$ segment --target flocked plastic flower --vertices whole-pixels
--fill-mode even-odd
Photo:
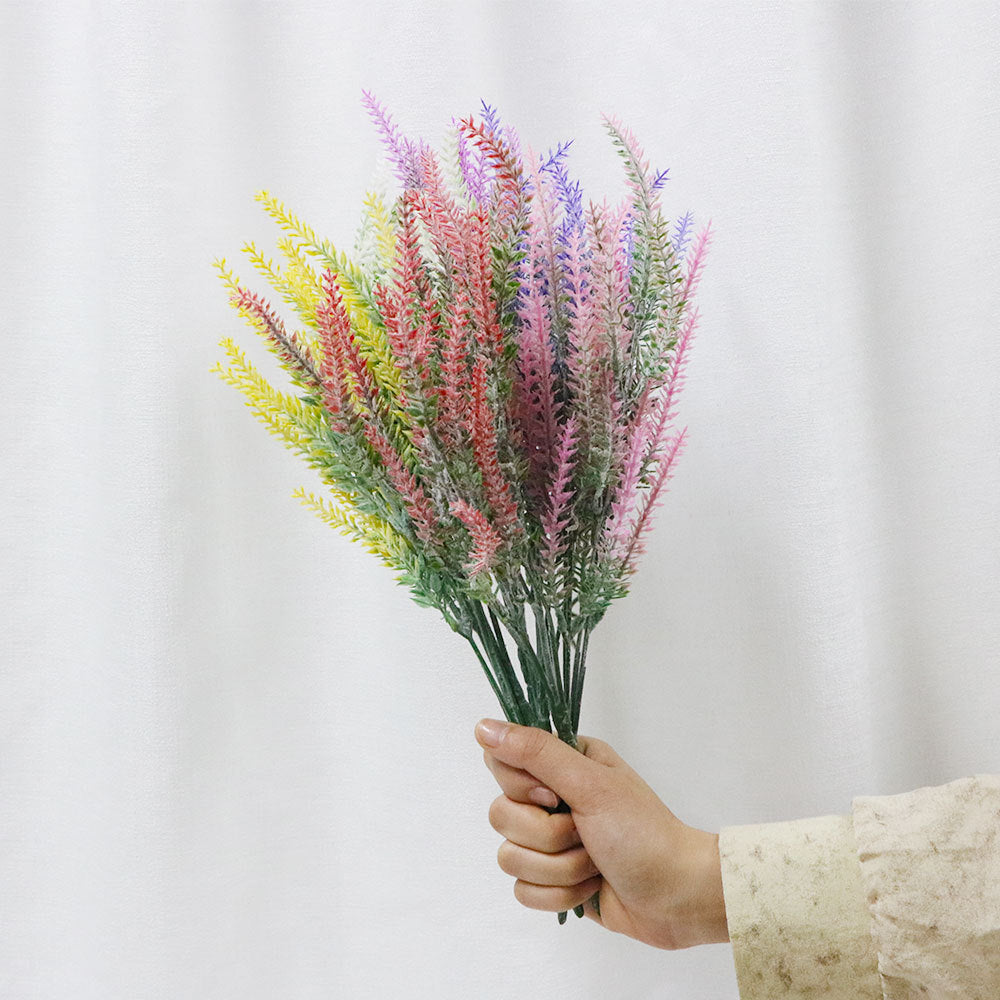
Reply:
[[[244,393],[255,414],[318,472],[326,494],[296,493],[325,520],[365,546],[395,572],[420,604],[435,607],[471,645],[509,720],[548,729],[575,746],[590,635],[614,599],[624,596],[687,432],[675,424],[677,398],[699,312],[692,305],[711,236],[710,223],[695,234],[690,212],[672,223],[660,208],[666,171],[653,175],[635,136],[616,119],[604,116],[605,127],[626,171],[627,197],[618,204],[587,202],[566,169],[567,141],[543,156],[523,147],[516,132],[483,101],[482,114],[453,120],[442,155],[401,135],[381,104],[367,91],[362,96],[402,188],[391,203],[371,192],[351,258],[321,238],[266,191],[256,197],[281,228],[282,270],[248,243],[243,251],[295,314],[293,330],[268,301],[239,282],[220,259],[216,263],[234,305],[264,339],[290,377],[290,386],[272,387],[230,337],[221,341],[229,359],[217,372]]]

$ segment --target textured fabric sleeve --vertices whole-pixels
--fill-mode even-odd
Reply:
[[[792,821],[721,828],[719,843],[725,906],[741,1000],[774,1000],[780,998],[822,998],[826,1000],[883,1000],[851,817],[832,815]]]
[[[872,931],[885,1000],[909,1000],[917,997],[938,1000],[997,1000],[1000,990],[1000,775],[977,775],[934,787],[925,787],[900,795],[856,797],[853,801],[853,824],[858,848],[862,882],[872,919]]]

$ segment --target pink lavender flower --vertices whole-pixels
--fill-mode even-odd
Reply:
[[[545,542],[541,557],[553,576],[556,572],[558,559],[568,548],[567,530],[573,518],[573,513],[570,503],[574,493],[571,483],[577,446],[577,418],[574,414],[562,425],[559,438],[555,480],[549,492],[548,505],[542,519]]]

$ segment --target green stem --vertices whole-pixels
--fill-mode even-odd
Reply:
[[[522,673],[525,677],[529,697],[529,701],[533,711],[531,725],[548,731],[550,727],[549,719],[550,713],[550,707],[544,683],[538,676],[537,662],[533,662],[529,655],[525,651],[525,647],[518,643],[517,648],[518,657]]]
[[[551,691],[552,711],[552,720],[559,738],[575,747],[575,731],[572,724],[571,704],[568,700],[569,693],[560,682],[559,664],[557,647],[558,641],[548,608],[543,611],[539,606],[533,606],[536,623],[540,628],[540,652],[544,659],[544,669]]]
[[[489,633],[493,639],[495,650],[505,676],[514,693],[515,700],[519,707],[525,725],[531,724],[532,714],[529,701],[525,694],[510,657],[505,638],[498,620],[491,607],[487,606],[487,610],[489,614]]]
[[[525,680],[526,697],[521,694],[521,686],[514,669],[505,641],[501,624],[492,608],[487,607],[493,630],[497,638],[497,645],[510,676],[514,679],[522,706],[526,725],[531,725],[537,728],[549,728],[548,718],[549,714],[548,703],[544,695],[544,688],[538,684],[537,672],[529,659],[523,654],[521,645],[517,640],[515,630],[508,629],[515,640],[521,672]]]
[[[487,606],[487,609],[491,626],[496,639],[498,650],[501,654],[505,669],[509,676],[516,684],[517,678],[507,648],[505,639],[499,622],[491,606]],[[520,690],[520,683],[518,687]]]
[[[504,623],[514,639],[517,648],[519,661],[528,693],[528,699],[534,711],[532,724],[539,728],[549,730],[550,707],[552,700],[548,692],[545,674],[528,635],[524,603],[513,601],[505,594],[507,603],[503,606]]]
[[[571,694],[572,716],[572,724],[574,732],[578,729],[581,708],[583,688],[586,670],[586,661],[589,643],[590,629],[586,628],[583,632],[582,639],[577,650],[577,663],[574,670],[573,685]]]
[[[507,701],[512,706],[513,714],[511,721],[526,725],[529,715],[521,688],[508,657],[505,648],[501,651],[502,637],[498,640],[484,614],[482,604],[475,600],[468,600],[469,610],[474,622],[474,627],[485,647]]]
[[[562,644],[562,667],[563,689],[572,695],[572,677],[571,662],[572,642],[568,633],[565,628],[560,631],[560,636]]]
[[[508,701],[496,680],[487,661],[484,657],[471,634],[464,635],[476,654],[495,694],[503,709],[506,717],[509,721],[518,722],[517,714],[512,705]]]

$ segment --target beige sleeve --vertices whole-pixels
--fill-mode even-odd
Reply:
[[[1000,775],[982,774],[897,795],[856,797],[853,801],[853,823],[858,846],[862,881],[872,919],[872,934],[876,948],[885,1000],[909,1000],[917,997],[938,1000],[996,1000],[1000,997]]]
[[[826,1000],[882,1000],[883,996],[850,816],[831,815],[792,821],[721,828],[719,844],[725,905],[741,1000],[775,1000],[779,998],[822,998]]]
[[[825,816],[793,821],[722,828],[719,843],[726,910],[741,1000],[773,1000],[777,998],[826,998],[832,1000],[996,1000],[1000,997],[1000,775],[980,775],[893,796],[864,796],[853,799],[851,816]]]

